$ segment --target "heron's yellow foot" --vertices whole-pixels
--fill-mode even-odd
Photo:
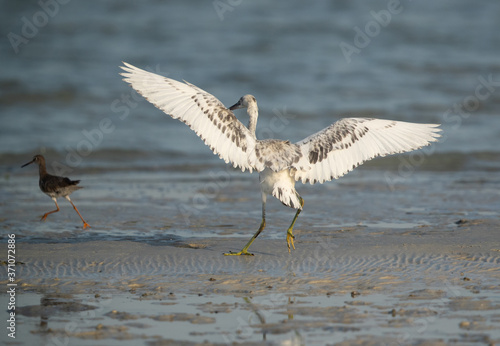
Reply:
[[[293,234],[292,235],[292,230],[289,229],[287,232],[287,239],[286,237],[288,249],[289,253],[291,253],[291,247],[295,250],[294,242],[294,238],[295,238]]]
[[[234,252],[224,253],[225,256],[234,256],[245,255],[254,256],[254,254],[253,253],[249,253],[247,250],[243,250],[239,252]]]
[[[49,213],[44,214],[41,218],[40,221],[46,221],[46,219]]]
[[[90,225],[88,223],[84,222],[83,229],[90,228]]]

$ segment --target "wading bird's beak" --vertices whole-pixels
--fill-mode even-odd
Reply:
[[[237,103],[230,107],[229,106],[229,110],[233,110],[237,109],[242,108],[241,101],[238,101]]]
[[[36,161],[35,160],[34,158],[33,160],[21,166],[21,168],[22,168]]]

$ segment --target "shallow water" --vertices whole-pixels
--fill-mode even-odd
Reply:
[[[481,156],[492,169],[498,170],[500,116],[498,118],[500,71],[498,60],[500,49],[498,34],[500,6],[496,0],[476,4],[466,1],[446,1],[439,4],[403,1],[387,25],[377,27],[374,13],[388,12],[388,1],[372,1],[369,5],[360,1],[306,4],[296,1],[271,4],[262,1],[234,2],[222,16],[211,2],[149,2],[144,5],[129,1],[110,1],[103,3],[69,2],[58,7],[57,12],[24,43],[13,44],[11,38],[0,41],[3,69],[0,78],[0,99],[2,127],[0,131],[0,170],[11,172],[35,153],[45,153],[51,166],[58,164],[67,166],[66,173],[76,173],[86,169],[101,169],[162,166],[181,163],[190,165],[216,161],[198,138],[181,123],[169,119],[132,91],[121,79],[118,66],[124,61],[179,79],[185,79],[211,92],[228,105],[247,92],[257,96],[261,112],[257,133],[260,138],[278,137],[298,141],[345,116],[369,116],[409,121],[442,123],[446,136],[436,148],[437,154],[456,155],[467,162]],[[43,17],[38,2],[7,2],[1,14],[0,30],[5,38],[27,32],[27,23]],[[374,30],[365,46],[347,59],[341,48],[344,43],[356,47],[356,30]],[[440,170],[456,167],[441,155]],[[237,113],[245,124],[247,116]]]
[[[72,199],[91,226],[89,230],[82,231],[80,220],[67,201],[59,200],[61,211],[50,215],[44,223],[39,221],[40,215],[54,208],[53,202],[39,191],[33,172],[23,172],[22,176],[0,179],[4,202],[2,206],[5,215],[1,221],[4,233],[15,232],[20,242],[76,242],[94,240],[130,240],[171,243],[183,238],[238,237],[249,238],[261,221],[260,192],[254,190],[258,184],[256,175],[231,172],[222,180],[209,178],[215,169],[189,175],[164,177],[164,173],[149,172],[105,173],[87,174],[83,189],[72,195]],[[359,170],[338,181],[317,186],[299,185],[298,189],[307,204],[297,221],[296,231],[299,238],[345,230],[354,230],[362,236],[370,234],[397,235],[407,232],[418,233],[439,225],[443,231],[456,229],[458,220],[498,220],[500,207],[499,189],[500,183],[496,173],[482,172],[457,173],[417,171],[412,177],[398,178],[396,183],[388,183],[386,174],[395,175],[395,171]],[[274,200],[267,202],[267,226],[260,238],[281,239],[295,212]],[[21,209],[18,204],[6,202],[15,200],[23,204]]]
[[[21,345],[34,343],[51,344],[62,343],[84,345],[104,344],[109,345],[164,345],[186,340],[196,343],[208,342],[217,345],[237,343],[266,343],[276,345],[317,345],[346,342],[345,344],[370,341],[382,344],[396,343],[403,344],[416,341],[434,344],[453,342],[457,343],[492,342],[500,337],[498,316],[500,291],[486,293],[451,286],[446,289],[428,289],[405,292],[398,296],[390,296],[382,294],[360,295],[355,294],[311,296],[278,293],[265,296],[224,296],[208,294],[180,294],[159,292],[139,293],[132,289],[130,293],[85,295],[24,293],[18,297],[23,302],[18,308],[18,339],[22,340]]]

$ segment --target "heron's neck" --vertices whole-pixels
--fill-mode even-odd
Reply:
[[[256,128],[258,116],[258,109],[257,104],[252,104],[248,106],[247,111],[249,118],[248,128],[254,137],[256,137]]]

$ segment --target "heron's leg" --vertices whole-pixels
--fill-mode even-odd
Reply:
[[[84,225],[83,224],[83,229],[86,229],[88,227],[90,228],[89,224],[84,220],[82,216],[79,212],[78,210],[69,197],[70,196],[65,196],[65,197],[71,204],[76,212],[77,212],[81,219]]]
[[[224,253],[224,255],[249,255],[253,256],[253,254],[248,252],[248,249],[253,242],[258,236],[266,226],[265,217],[265,201],[263,198],[262,207],[262,220],[260,226],[258,230],[252,237],[240,252],[234,252]]]
[[[57,208],[57,209],[46,213],[41,217],[41,221],[45,221],[48,215],[53,213],[58,212],[60,211],[57,201],[55,197],[52,198],[52,199],[54,202]]]
[[[299,209],[298,209],[296,213],[290,226],[287,231],[287,236],[286,241],[287,239],[287,243],[289,254],[291,251],[291,246],[295,251],[294,241],[293,228],[298,217],[302,209]],[[301,208],[304,206],[304,201],[299,195],[299,199],[301,204]]]

